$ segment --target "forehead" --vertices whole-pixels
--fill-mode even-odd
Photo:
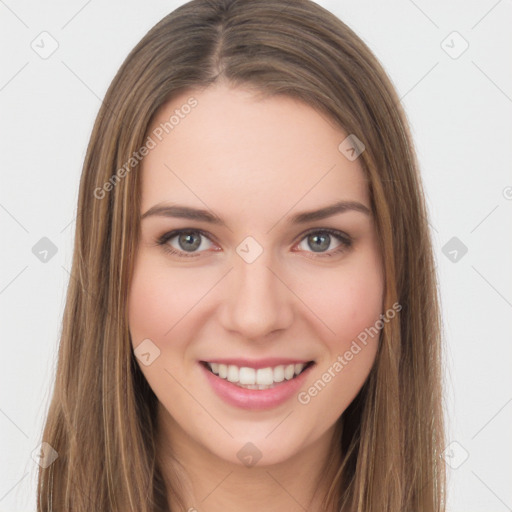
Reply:
[[[203,90],[186,92],[163,105],[156,114],[148,131],[155,145],[144,158],[142,164],[142,212],[159,202],[187,201],[192,206],[204,208],[206,206],[230,215],[248,214],[272,217],[290,209],[296,204],[302,209],[324,205],[342,199],[359,201],[369,206],[368,184],[358,159],[351,161],[337,148],[348,135],[332,121],[303,102],[284,96],[257,99],[249,90],[217,85]]]

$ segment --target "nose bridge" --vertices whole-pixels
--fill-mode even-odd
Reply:
[[[275,274],[279,274],[274,267],[270,253],[264,251],[253,261],[237,254],[234,255],[234,268],[230,275],[230,285],[228,295],[224,303],[224,313],[223,317],[224,327],[229,330],[236,331],[246,339],[257,339],[277,330],[286,328],[292,322],[292,305],[290,301],[291,293]]]

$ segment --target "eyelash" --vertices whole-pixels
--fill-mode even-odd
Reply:
[[[340,243],[339,247],[328,252],[320,253],[314,253],[313,259],[319,258],[332,257],[346,251],[352,247],[352,239],[344,233],[337,230],[326,228],[314,229],[304,233],[299,241],[299,243],[312,234],[327,234],[337,239]],[[185,228],[166,233],[156,240],[157,245],[162,246],[162,249],[166,252],[181,258],[185,258],[196,257],[200,255],[200,252],[188,253],[184,251],[179,251],[171,247],[167,242],[183,233],[192,234],[199,234],[209,239],[211,238],[206,233],[199,229],[191,229]]]

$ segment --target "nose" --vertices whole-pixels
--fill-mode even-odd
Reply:
[[[286,282],[280,275],[279,271],[264,251],[262,255],[254,262],[248,263],[236,254],[234,256],[234,267],[227,277],[228,282],[222,300],[220,318],[222,325],[227,331],[236,332],[241,338],[253,341],[263,340],[265,336],[274,332],[288,328],[293,323],[293,302],[294,294],[287,286]]]

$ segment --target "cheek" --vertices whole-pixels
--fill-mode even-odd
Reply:
[[[361,267],[350,266],[345,273],[341,271],[331,278],[327,292],[311,297],[312,308],[324,312],[322,320],[335,333],[322,329],[327,333],[321,338],[327,350],[324,357],[319,362],[317,373],[302,390],[298,397],[299,403],[305,406],[304,413],[313,418],[322,418],[313,429],[320,431],[327,425],[332,425],[346,409],[356,396],[366,380],[374,363],[378,347],[380,331],[371,330],[382,314],[383,280],[379,265],[361,265]],[[371,331],[374,337],[367,333]]]
[[[345,350],[358,335],[377,321],[382,313],[384,284],[381,269],[374,257],[370,254],[367,259],[359,261],[353,265],[340,266],[339,270],[335,272],[331,270],[323,276],[315,275],[302,281],[301,295],[309,308],[314,312],[318,319],[324,326],[321,330],[326,333],[322,337],[325,343],[330,348],[330,352]]]
[[[129,324],[134,346],[146,338],[152,339],[159,345],[158,341],[172,325],[172,314],[174,310],[172,302],[172,288],[168,286],[165,280],[159,279],[157,274],[147,265],[142,264],[136,270],[131,284],[129,300]]]
[[[179,322],[198,301],[204,293],[204,283],[201,287],[201,280],[184,272],[174,272],[167,270],[151,258],[140,259],[135,270],[130,288],[129,301],[129,324],[133,344],[136,345],[146,338],[154,339],[157,344],[162,348],[166,340],[170,339],[176,333],[169,333],[179,327]]]
[[[186,316],[204,293],[204,283],[201,288],[201,280],[193,279],[185,272],[171,271],[150,255],[141,255],[137,261],[130,288],[128,300],[128,322],[132,345],[134,349],[147,338],[159,349],[159,354],[148,366],[138,361],[140,369],[160,401],[164,403],[172,396],[174,401],[168,406],[175,412],[187,410],[187,403],[172,375],[180,375],[180,382],[186,383],[183,373],[183,364],[187,348],[187,335],[183,330],[188,325]]]
[[[343,292],[340,293],[338,301],[338,312],[334,326],[338,340],[344,344],[346,341],[354,339],[367,328],[373,325],[377,320],[382,312],[383,292],[383,287],[378,274],[371,271],[365,273],[349,275],[344,284]]]

